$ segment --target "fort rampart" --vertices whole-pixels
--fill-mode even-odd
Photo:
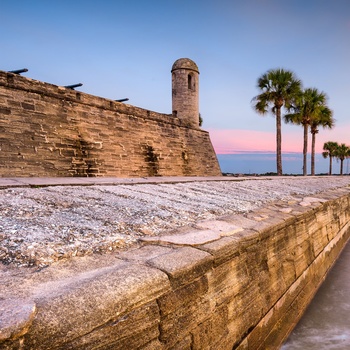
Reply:
[[[0,177],[37,176],[46,177],[69,176],[101,176],[124,177],[161,176],[213,176],[222,175],[208,133],[193,124],[193,118],[177,117],[178,113],[172,114],[162,114],[115,101],[90,95],[70,89],[30,79],[16,74],[0,71]]]
[[[145,238],[143,247],[121,253],[116,257],[86,257],[40,271],[21,281],[18,274],[11,279],[15,293],[11,293],[11,284],[4,282],[10,295],[3,295],[0,304],[2,312],[0,343],[1,349],[153,349],[179,349],[183,350],[204,349],[277,349],[298,320],[349,238],[350,202],[349,188],[341,188],[318,194],[314,197],[282,205],[277,203],[245,215],[233,215],[214,222],[202,223],[203,232],[185,233],[172,236]],[[27,292],[21,296],[20,288]],[[31,290],[26,284],[30,280]]]

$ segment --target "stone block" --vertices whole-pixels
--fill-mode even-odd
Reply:
[[[39,293],[35,298],[37,306],[37,314],[33,322],[31,331],[26,338],[26,344],[33,346],[37,343],[36,350],[62,346],[62,341],[67,342],[76,339],[114,322],[125,317],[129,319],[128,313],[147,304],[169,290],[169,281],[165,274],[158,270],[148,267],[124,262],[106,269],[101,269],[99,274],[88,274],[40,286]]]
[[[213,256],[214,260],[214,266],[220,265],[235,257],[240,254],[239,250],[240,246],[240,239],[236,237],[225,237],[216,241],[204,244],[199,247],[200,249],[205,251],[209,253]]]
[[[124,252],[121,252],[117,255],[122,259],[146,263],[154,258],[160,257],[160,256],[172,253],[174,252],[174,249],[170,247],[166,247],[153,245],[149,245],[138,248],[129,250]]]
[[[159,326],[160,318],[157,304],[155,301],[142,306],[118,318],[111,320],[105,324],[93,330],[89,334],[85,334],[63,345],[67,348],[80,350],[91,349],[111,349],[118,350],[147,348],[152,341],[154,346],[159,336]],[[158,348],[161,349],[160,343],[158,341]]]
[[[171,253],[162,255],[148,260],[148,264],[153,267],[159,269],[167,274],[173,287],[176,288],[183,284],[187,284],[199,277],[203,275],[213,267],[213,259],[211,255],[203,251],[190,247],[177,248]]]
[[[164,349],[172,348],[175,344],[180,342],[193,332],[196,327],[210,317],[214,310],[212,307],[212,302],[206,298],[197,298],[192,301],[183,305],[182,305],[172,312],[165,315],[161,315],[160,330],[160,340],[164,345]]]
[[[172,313],[188,304],[194,303],[201,299],[205,297],[208,290],[208,282],[206,276],[203,276],[198,279],[192,282],[177,289],[175,289],[165,294],[158,298],[158,303],[162,317],[166,316],[171,313]]]
[[[226,343],[231,345],[228,347],[223,348],[225,349],[236,349],[238,345],[242,343],[242,341],[247,333],[247,329],[246,329],[244,324],[241,321],[239,317],[233,319],[229,319],[227,325],[228,332],[226,338]]]
[[[239,256],[217,267],[211,271],[207,274],[208,282],[208,293],[212,299],[216,301],[216,305],[220,305],[234,299],[237,295],[242,294],[246,291],[250,281],[249,275],[247,273],[247,267],[244,262],[241,256]]]
[[[151,243],[149,242],[160,244],[171,244],[181,246],[194,246],[199,245],[218,240],[221,237],[220,232],[216,232],[211,230],[204,230],[200,231],[192,231],[185,233],[180,234],[166,235],[155,237],[145,237],[141,239],[142,242],[146,242]]]
[[[13,340],[17,339],[26,334],[32,323],[36,313],[36,306],[34,302],[29,300],[13,299],[4,299],[0,298],[0,344],[7,340]]]
[[[228,333],[227,326],[228,321],[227,316],[227,310],[224,306],[219,308],[210,314],[208,318],[192,331],[193,341],[192,350],[216,349],[225,349],[221,346]]]
[[[211,221],[204,221],[196,223],[196,226],[202,229],[207,229],[216,232],[220,233],[221,238],[222,237],[227,236],[231,236],[238,232],[242,231],[243,229],[241,226],[235,225],[229,222],[228,222],[221,220],[213,220]]]

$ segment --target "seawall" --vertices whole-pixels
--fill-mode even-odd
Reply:
[[[294,199],[277,201],[249,213],[228,215],[214,220],[197,223],[196,230],[187,229],[170,235],[143,238],[141,247],[111,255],[93,256],[60,262],[42,270],[19,269],[13,274],[4,267],[2,275],[3,287],[1,291],[0,348],[5,349],[144,349],[278,349],[298,320],[349,238],[350,203],[349,186]]]
[[[93,176],[133,177],[152,176],[215,176],[222,175],[208,133],[175,116],[151,111],[130,105],[47,83],[38,81],[0,70],[0,177],[39,176],[39,177],[80,176],[88,177]]]

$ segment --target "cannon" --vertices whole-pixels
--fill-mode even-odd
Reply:
[[[122,98],[124,99],[120,99],[114,100],[117,102],[124,102],[129,100],[129,98]]]
[[[63,87],[68,88],[73,90],[78,87],[80,87],[84,84],[80,83],[76,83],[78,84],[67,85]]]
[[[9,73],[12,73],[20,75],[22,73],[28,72],[28,69],[26,68],[22,68],[24,69],[21,69],[9,71]]]

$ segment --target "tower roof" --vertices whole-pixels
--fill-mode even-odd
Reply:
[[[198,67],[195,62],[188,58],[181,58],[177,60],[173,64],[171,72],[172,71],[179,69],[184,69],[196,71],[198,74],[199,72],[199,71]]]

